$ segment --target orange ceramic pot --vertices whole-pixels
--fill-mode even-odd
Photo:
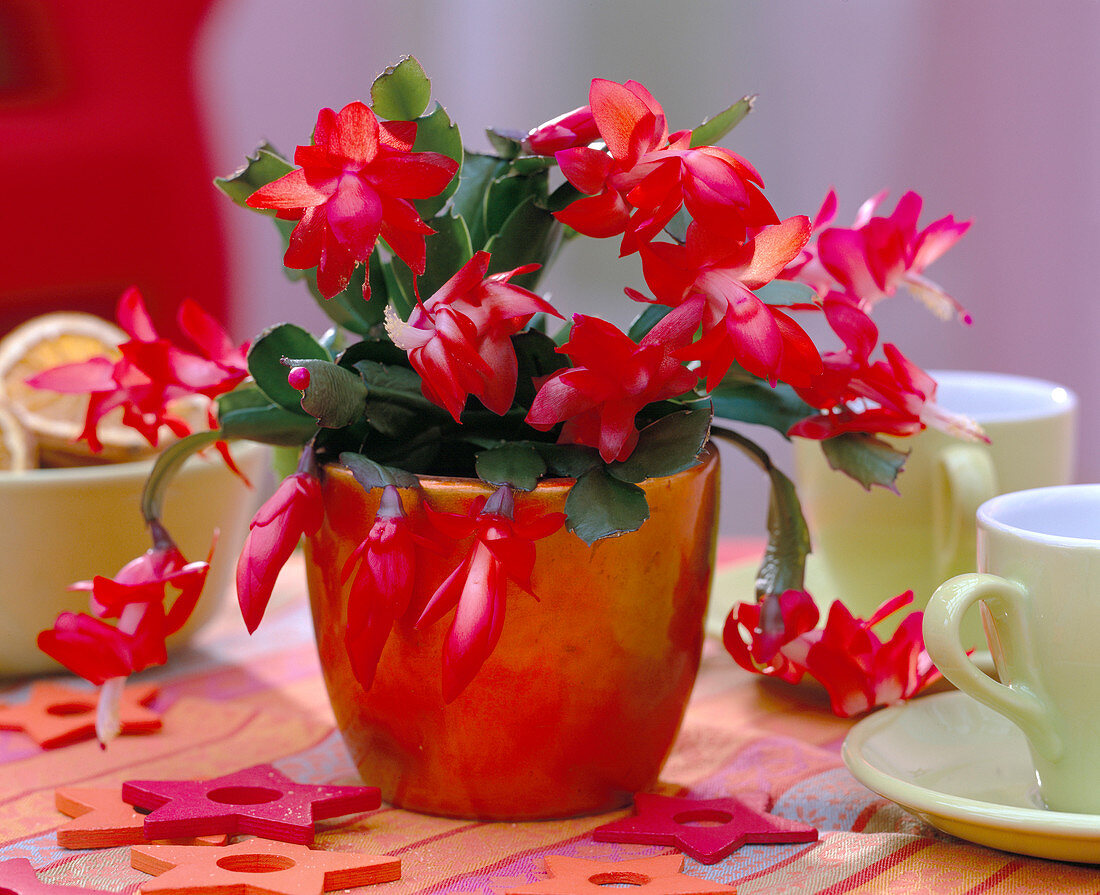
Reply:
[[[347,556],[368,534],[381,491],[365,492],[343,467],[326,467],[324,481],[325,523],[306,544],[307,572],[318,648],[331,701],[346,744],[366,783],[381,787],[384,800],[411,810],[458,817],[503,820],[553,818],[610,810],[628,803],[634,792],[652,787],[676,736],[699,665],[716,539],[719,474],[718,451],[709,446],[699,465],[673,476],[644,482],[652,517],[636,532],[587,545],[564,529],[538,542],[532,584],[539,601],[510,584],[503,632],[496,648],[469,686],[449,705],[441,693],[442,646],[451,616],[422,632],[412,630],[412,621],[398,622],[382,654],[372,689],[364,691],[353,675],[344,646],[347,592],[339,576]],[[488,497],[493,490],[477,480],[422,478],[422,494],[435,510],[463,513],[478,496]],[[451,556],[426,558],[418,570],[411,620],[446,574],[460,562],[469,545],[460,543]],[[526,504],[542,512],[562,512],[571,480],[548,480],[529,493],[516,493],[517,511]],[[421,495],[412,489],[401,492],[406,513],[415,514]]]

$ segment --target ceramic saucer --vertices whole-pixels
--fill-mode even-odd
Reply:
[[[1091,863],[1100,862],[1100,816],[1049,811],[1040,804],[1025,737],[1013,724],[963,693],[956,691],[929,696],[872,714],[855,725],[844,742],[842,754],[847,767],[860,782],[946,833],[983,845],[1017,853],[1058,860]]]

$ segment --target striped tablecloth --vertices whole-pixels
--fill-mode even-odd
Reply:
[[[811,844],[745,846],[713,866],[686,860],[685,873],[735,885],[739,893],[1092,893],[1100,891],[1100,868],[1021,857],[965,843],[940,833],[863,787],[845,770],[838,751],[851,723],[831,716],[821,693],[762,680],[738,670],[717,641],[709,640],[684,726],[662,777],[664,791],[708,799],[762,788],[774,796],[773,812],[820,828],[820,841]],[[231,605],[165,668],[140,677],[162,687],[154,707],[163,711],[164,729],[155,735],[122,737],[103,752],[91,741],[45,752],[20,732],[0,732],[0,860],[27,857],[45,881],[132,893],[148,877],[130,867],[128,848],[70,851],[57,847],[55,829],[67,819],[54,810],[54,789],[60,785],[113,786],[126,779],[213,777],[266,761],[303,783],[359,783],[333,721],[316,661],[300,563],[284,571],[279,599],[256,638],[249,638]],[[425,816],[386,807],[347,821],[319,823],[318,847],[401,856],[402,879],[372,888],[380,895],[439,892],[499,893],[544,877],[542,857],[558,854],[605,860],[673,853],[670,848],[596,843],[590,831],[625,813],[541,823],[484,824]],[[27,682],[9,682],[0,699],[12,703],[26,698]],[[726,549],[725,562],[744,560],[744,549]]]

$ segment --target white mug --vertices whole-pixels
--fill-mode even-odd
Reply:
[[[940,586],[926,606],[923,637],[930,656],[945,677],[961,690],[1015,722],[1028,738],[1041,796],[1048,808],[1065,812],[1100,813],[1100,483],[1035,489],[1002,495],[984,503],[977,513],[979,572],[955,577]],[[1000,682],[986,675],[968,658],[959,625],[970,607],[981,601],[989,645]]]
[[[1005,374],[969,371],[932,371],[938,385],[937,404],[977,420],[991,440],[989,444],[967,443],[932,428],[910,438],[885,438],[909,456],[897,482],[899,494],[875,486],[869,493],[854,481],[829,468],[818,443],[795,438],[795,477],[814,546],[807,567],[808,587],[823,607],[840,598],[856,616],[868,617],[880,603],[906,590],[914,590],[914,609],[922,608],[940,581],[975,568],[974,516],[980,504],[998,493],[1071,482],[1078,399],[1070,390],[1048,381]],[[965,628],[972,646],[985,643],[977,617]]]

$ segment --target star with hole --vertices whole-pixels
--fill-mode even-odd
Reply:
[[[46,681],[32,684],[26,703],[0,705],[0,730],[22,730],[43,748],[56,748],[94,737],[98,691]],[[160,715],[147,707],[157,695],[158,689],[155,685],[131,685],[124,689],[119,709],[122,734],[146,734],[161,729]]]
[[[119,788],[61,787],[55,790],[55,807],[73,819],[57,829],[57,842],[60,847],[71,849],[87,849],[106,848],[147,843],[143,828],[145,817],[123,801]],[[204,837],[184,837],[175,844],[219,846],[228,843],[226,834]]]
[[[299,895],[319,895],[323,892],[353,888],[398,880],[401,875],[401,860],[389,856],[316,850],[304,846],[261,839],[248,839],[224,848],[165,845],[132,846],[131,866],[143,872],[156,875],[157,879],[143,883],[140,888],[145,895]]]
[[[305,845],[313,843],[315,821],[375,809],[380,806],[380,791],[377,787],[357,786],[331,786],[297,783],[269,764],[261,764],[209,780],[141,780],[124,782],[122,789],[122,799],[137,808],[152,811],[144,820],[144,833],[149,840],[218,834],[248,834]]]
[[[736,892],[734,886],[682,874],[684,858],[680,855],[668,855],[620,861],[599,861],[552,854],[544,859],[549,878],[532,884],[508,888],[505,895],[580,895],[587,892],[606,894],[609,886],[628,887],[632,890],[644,891],[648,895],[723,895]]]
[[[816,842],[819,834],[816,828],[767,813],[768,795],[760,793],[738,798],[698,800],[638,792],[635,796],[635,814],[594,829],[592,837],[601,842],[665,845],[678,848],[701,863],[712,865],[745,844]]]
[[[26,858],[15,858],[0,862],[0,890],[11,895],[118,895],[106,890],[48,883],[40,880],[32,864]]]

